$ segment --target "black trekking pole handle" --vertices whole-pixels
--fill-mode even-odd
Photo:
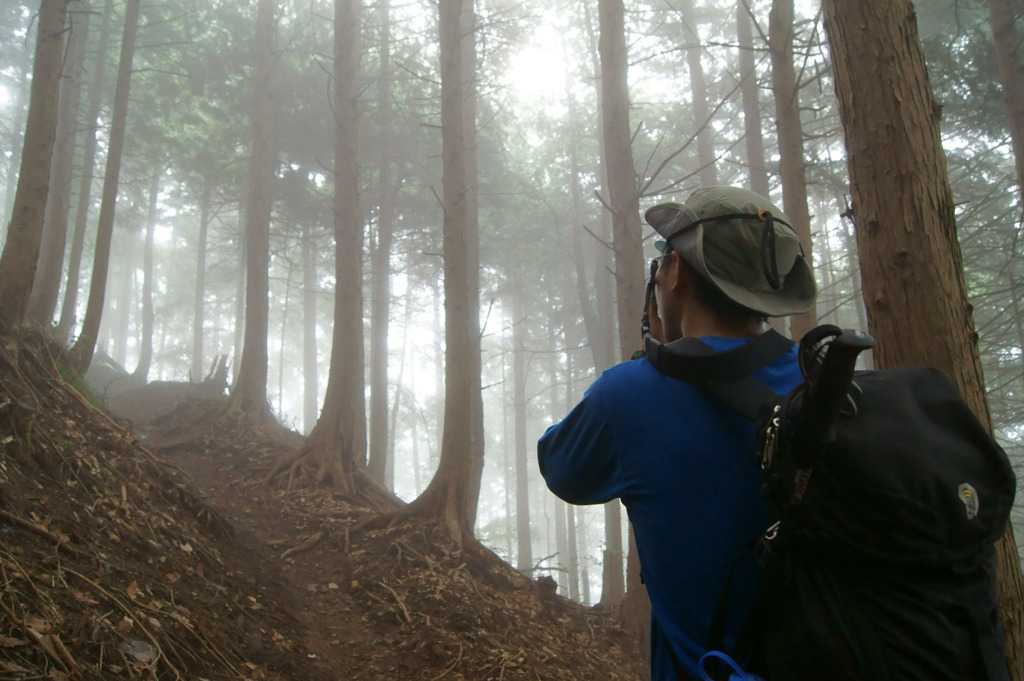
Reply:
[[[853,379],[856,361],[860,353],[874,347],[874,339],[869,335],[857,331],[845,330],[829,342],[817,376],[809,385],[808,406],[805,423],[808,429],[804,434],[809,444],[826,444],[836,440],[835,423],[840,411],[846,402],[848,393]]]

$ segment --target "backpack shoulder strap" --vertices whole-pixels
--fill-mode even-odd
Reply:
[[[662,344],[653,339],[648,339],[647,356],[659,372],[673,378],[695,384],[707,390],[746,418],[756,421],[762,408],[779,395],[750,375],[755,371],[770,364],[788,352],[795,343],[773,330],[769,330],[750,342],[720,353],[696,338],[683,338],[668,344]]]

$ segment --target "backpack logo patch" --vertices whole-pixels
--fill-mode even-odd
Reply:
[[[979,501],[977,492],[973,486],[967,483],[964,483],[959,486],[958,493],[960,500],[964,503],[968,521],[977,516],[979,508]]]

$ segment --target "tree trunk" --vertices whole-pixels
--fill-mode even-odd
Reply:
[[[154,320],[153,297],[153,287],[155,274],[154,267],[154,243],[155,229],[158,217],[157,209],[160,175],[158,171],[151,183],[143,261],[142,321],[139,359],[132,377],[146,381],[150,370],[153,352]]]
[[[588,239],[585,251],[590,255],[587,260],[593,271],[594,307],[593,322],[597,322],[596,326],[584,319],[594,359],[596,375],[614,364],[618,352],[616,320],[617,316],[614,287],[615,281],[608,273],[615,271],[611,260],[615,250],[611,243],[612,219],[610,211],[602,210],[598,234],[600,239]],[[601,78],[595,78],[595,85],[597,102],[597,129],[602,132],[598,136],[600,155],[600,177],[605,186],[609,186],[608,173],[608,153],[606,147],[604,108],[604,90]],[[595,33],[589,3],[584,2],[583,7],[592,67],[595,74],[601,74],[600,29]]]
[[[204,341],[207,247],[209,228],[213,183],[204,179],[203,191],[201,197],[199,230],[196,249],[197,260],[193,306],[193,325],[191,381],[201,381],[205,374]]]
[[[813,247],[810,234],[810,223],[805,172],[806,168],[799,98],[799,86],[794,63],[794,35],[795,29],[794,0],[773,0],[769,20],[769,48],[771,57],[773,88],[776,106],[776,123],[780,156],[779,167],[783,191],[783,208],[800,240],[801,247],[809,263],[813,263]],[[792,336],[798,339],[817,324],[814,306],[807,312],[790,318]]]
[[[952,376],[969,405],[984,424],[990,421],[971,305],[968,301],[956,229],[954,206],[939,129],[940,108],[932,96],[913,7],[909,0],[866,0],[859,2],[824,0],[824,19],[832,56],[841,118],[844,126],[863,285],[870,330],[876,339],[875,362],[881,368],[918,364],[939,368]],[[1010,528],[999,545],[998,585],[1001,611],[1007,634],[1007,658],[1015,678],[1024,678],[1024,642],[1019,624],[1023,618],[1024,584],[1012,532]]]
[[[477,86],[476,17],[473,0],[463,0],[460,15],[460,32],[462,47],[461,67],[463,91],[462,101],[463,130],[465,149],[465,183],[467,262],[467,296],[470,348],[470,383],[465,386],[470,395],[471,408],[470,415],[470,465],[466,509],[469,527],[475,526],[483,472],[485,443],[484,439],[480,311],[478,171],[477,150]]]
[[[238,227],[237,270],[238,274],[234,299],[234,329],[232,345],[234,356],[232,363],[234,377],[232,387],[232,393],[238,380],[238,367],[243,346],[246,318],[246,302],[248,247],[246,235],[246,227],[248,223],[248,199],[240,201],[239,214],[240,218]]]
[[[639,199],[632,153],[623,4],[622,0],[599,0],[599,7],[602,107],[604,122],[605,161],[607,170],[609,202],[612,215],[620,347],[621,359],[628,359],[642,341],[638,332],[644,297],[644,286]]]
[[[99,347],[105,347],[111,358],[121,366],[127,366],[128,337],[133,315],[133,298],[137,288],[136,275],[136,265],[139,246],[137,236],[134,232],[128,232],[123,235],[124,244],[117,252],[118,258],[114,261],[109,273],[107,288],[114,294],[104,296],[104,312],[99,333]]]
[[[287,262],[287,269],[283,302],[281,306],[280,336],[279,345],[277,388],[277,417],[282,418],[284,413],[283,404],[283,398],[285,390],[285,369],[286,357],[288,353],[287,342],[288,320],[291,302],[292,282],[294,271],[294,263],[290,258]],[[295,225],[284,225],[285,231],[294,231]]]
[[[72,168],[78,124],[78,115],[85,49],[88,33],[88,12],[69,12],[70,28],[67,32],[64,74],[59,87],[60,104],[50,172],[50,183],[44,215],[41,247],[27,314],[34,323],[48,327],[53,321],[63,273],[63,261],[66,247],[72,177]]]
[[[555,578],[558,585],[558,593],[567,597],[569,589],[568,578],[568,551],[566,510],[567,504],[553,495],[549,495],[554,503],[555,539],[555,553],[557,557],[556,565],[562,569],[555,572]]]
[[[769,179],[762,136],[762,126],[751,22],[746,0],[739,0],[737,4],[737,20],[738,52],[741,83],[740,87],[743,107],[745,138],[749,176],[748,188],[765,197],[769,196],[770,190]]]
[[[29,109],[17,189],[6,241],[0,261],[0,329],[11,330],[21,325],[25,318],[39,254],[52,154],[58,119],[58,96],[66,14],[66,0],[43,0],[40,9]]]
[[[619,0],[598,0],[600,34],[599,41],[604,148],[615,258],[618,328],[621,358],[626,359],[643,343],[638,331],[644,299],[644,287],[639,200],[632,154],[623,1]],[[624,593],[621,514],[618,500],[605,505],[607,548],[604,554],[604,584],[601,605],[609,608],[620,602]]]
[[[272,202],[276,175],[273,145],[273,77],[275,0],[258,0],[255,42],[255,59],[252,88],[251,135],[252,139],[245,235],[246,262],[245,319],[242,348],[236,383],[231,393],[229,411],[247,417],[264,418],[270,415],[267,393],[269,312],[269,236]]]
[[[513,382],[516,504],[517,569],[528,575],[533,567],[532,540],[531,534],[526,433],[526,364],[527,360],[525,344],[526,322],[525,306],[522,293],[522,283],[517,271],[512,301],[513,315],[512,323],[513,339]]]
[[[987,0],[993,32],[996,55],[1014,152],[1021,211],[1020,219],[1024,219],[1024,14],[1018,0]]]
[[[440,460],[437,472],[425,492],[406,509],[407,513],[441,519],[457,543],[472,541],[472,529],[468,513],[471,491],[473,398],[466,386],[473,386],[473,363],[470,357],[477,340],[470,337],[468,230],[466,208],[466,177],[463,96],[462,42],[459,35],[461,0],[439,0],[439,40],[442,84],[441,97],[444,226],[443,231],[445,336],[445,378],[444,419]]]
[[[112,114],[100,214],[98,222],[95,251],[87,306],[82,329],[68,356],[71,365],[84,374],[92,360],[103,311],[122,155],[124,144],[132,67],[139,16],[140,0],[128,0],[125,13],[125,22],[115,92],[115,100]]]
[[[308,435],[315,426],[317,418],[318,390],[318,348],[316,335],[317,327],[317,295],[318,297],[316,250],[311,224],[306,223],[303,228],[302,240],[303,244],[303,432]]]
[[[566,525],[568,554],[566,560],[569,582],[568,597],[574,601],[580,602],[581,598],[580,589],[579,552],[578,548],[575,506],[566,505]]]
[[[91,199],[97,142],[97,121],[100,111],[104,87],[112,10],[112,0],[105,1],[97,45],[97,55],[94,65],[94,77],[91,84],[86,121],[88,128],[85,140],[81,177],[75,213],[74,229],[68,263],[68,274],[57,332],[60,339],[67,339],[76,322],[82,257],[84,249],[84,239]]]
[[[394,228],[395,208],[393,199],[391,145],[381,143],[378,176],[378,199],[379,203],[376,246],[372,264],[371,327],[371,350],[370,363],[371,385],[369,456],[368,471],[373,478],[383,484],[386,478],[388,446],[387,436],[388,414],[388,371],[389,357],[388,348],[390,300],[390,259]],[[390,45],[390,0],[381,0],[380,74],[377,80],[379,89],[378,101],[377,128],[381,141],[386,140],[392,132]]]
[[[684,22],[688,28],[686,40],[689,44],[684,47],[691,84],[693,120],[697,135],[697,145],[700,182],[704,186],[718,185],[718,178],[714,148],[714,130],[710,124],[710,111],[707,99],[707,89],[705,75],[701,61],[703,47],[697,27],[695,14],[691,0],[680,0],[680,9]]]
[[[8,142],[11,153],[7,166],[3,211],[4,220],[12,215],[24,143],[24,135],[28,118],[28,108],[25,101],[30,99],[30,92],[32,80],[30,76],[33,64],[27,57],[23,57],[11,66],[19,70],[13,79],[17,86],[13,91],[13,97],[12,108],[14,116]],[[8,224],[4,224],[3,240],[6,240]],[[27,43],[26,48],[19,56],[27,55]]]
[[[335,0],[334,80],[335,84],[334,110],[335,120],[334,143],[335,175],[335,270],[336,284],[331,358],[323,409],[317,423],[302,449],[302,453],[311,457],[317,467],[316,480],[328,482],[347,492],[355,491],[355,471],[366,464],[366,425],[362,301],[362,280],[363,228],[359,210],[357,120],[359,56],[356,43],[361,0]]]
[[[616,499],[603,505],[605,523],[606,545],[603,553],[602,590],[601,599],[597,607],[602,611],[610,611],[622,604],[625,594],[624,566],[625,554],[622,537],[621,503]]]

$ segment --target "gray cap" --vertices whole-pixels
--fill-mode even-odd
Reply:
[[[810,309],[816,296],[816,287],[812,271],[804,255],[797,236],[785,214],[769,200],[747,189],[732,187],[712,186],[696,190],[682,203],[663,203],[646,210],[645,219],[665,240],[667,244],[730,299],[748,309],[772,317],[803,313]]]

